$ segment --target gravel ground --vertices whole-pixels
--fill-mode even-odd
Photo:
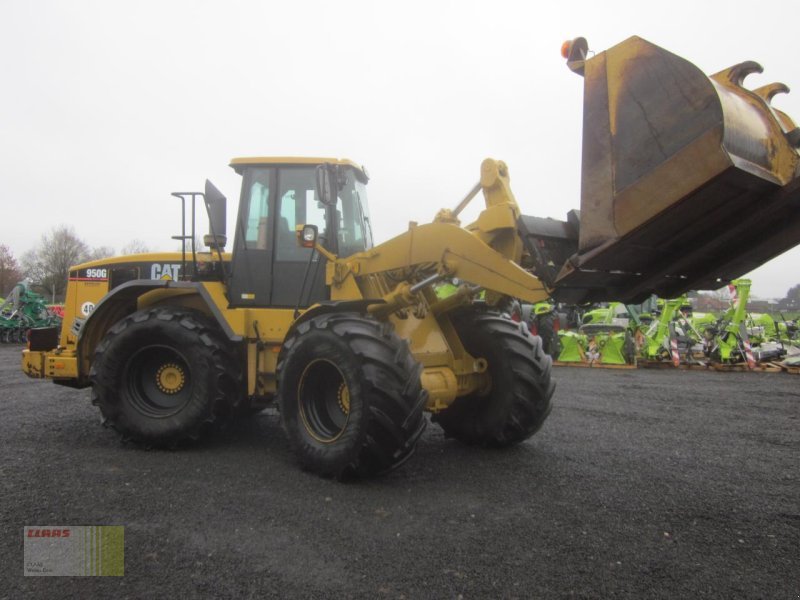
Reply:
[[[146,451],[119,443],[113,431],[102,428],[87,393],[26,379],[19,370],[19,347],[3,345],[0,349],[0,487],[0,598],[113,597],[495,598],[626,597],[799,598],[800,587],[800,378],[793,375],[642,370],[556,369],[555,408],[541,432],[519,447],[502,451],[475,450],[445,439],[435,425],[426,430],[415,457],[400,470],[378,480],[342,485],[298,471],[275,414],[266,413],[235,425],[195,448],[173,451]],[[125,525],[125,576],[120,578],[23,577],[23,526],[28,525]]]

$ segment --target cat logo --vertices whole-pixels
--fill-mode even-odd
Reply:
[[[154,263],[151,267],[151,279],[156,280],[156,279],[167,280],[178,280],[181,266],[180,264],[162,264]]]

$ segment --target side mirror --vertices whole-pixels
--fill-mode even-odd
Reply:
[[[300,225],[297,229],[298,243],[301,247],[308,248],[314,248],[318,237],[318,229],[316,225],[310,224]]]
[[[316,171],[316,192],[321,202],[326,205],[335,205],[337,196],[335,179],[336,167],[327,164],[317,166]]]
[[[227,240],[226,235],[226,197],[207,179],[205,185],[204,201],[209,220],[210,233],[204,237],[204,244],[212,249],[224,249]]]

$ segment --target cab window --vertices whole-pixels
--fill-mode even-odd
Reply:
[[[316,184],[316,167],[282,169],[279,174],[279,198],[278,217],[276,221],[276,261],[307,261],[312,250],[298,246],[296,234],[296,227],[301,224],[312,224],[317,226],[320,238],[326,238],[325,207],[319,200],[315,190]]]
[[[270,169],[253,169],[247,200],[247,214],[245,220],[246,233],[245,238],[246,248],[253,249],[266,250],[268,242],[269,191]]]
[[[338,251],[340,256],[345,257],[372,247],[372,239],[369,227],[369,217],[367,213],[366,196],[366,185],[356,179],[354,173],[348,172],[345,183],[339,191],[337,208],[338,242]]]

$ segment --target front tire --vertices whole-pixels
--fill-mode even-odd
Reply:
[[[392,470],[410,458],[426,423],[422,412],[427,396],[420,383],[421,367],[412,356],[407,343],[397,336],[390,325],[356,313],[335,313],[322,315],[300,324],[286,340],[278,363],[278,390],[282,422],[292,447],[302,468],[325,477],[368,477]]]
[[[158,307],[138,311],[121,320],[111,328],[96,349],[90,375],[93,386],[93,403],[99,407],[106,425],[114,428],[126,439],[156,447],[173,446],[187,439],[195,440],[228,416],[241,397],[240,371],[228,341],[224,339],[215,325],[200,312],[174,307]]]
[[[453,322],[466,350],[474,357],[486,359],[491,380],[491,389],[483,394],[475,393],[457,398],[453,404],[432,418],[444,429],[445,434],[467,444],[497,447],[511,446],[529,438],[541,427],[552,408],[551,399],[556,385],[551,380],[552,359],[543,351],[540,337],[530,334],[527,328],[493,313],[486,312],[466,311],[455,316]]]

